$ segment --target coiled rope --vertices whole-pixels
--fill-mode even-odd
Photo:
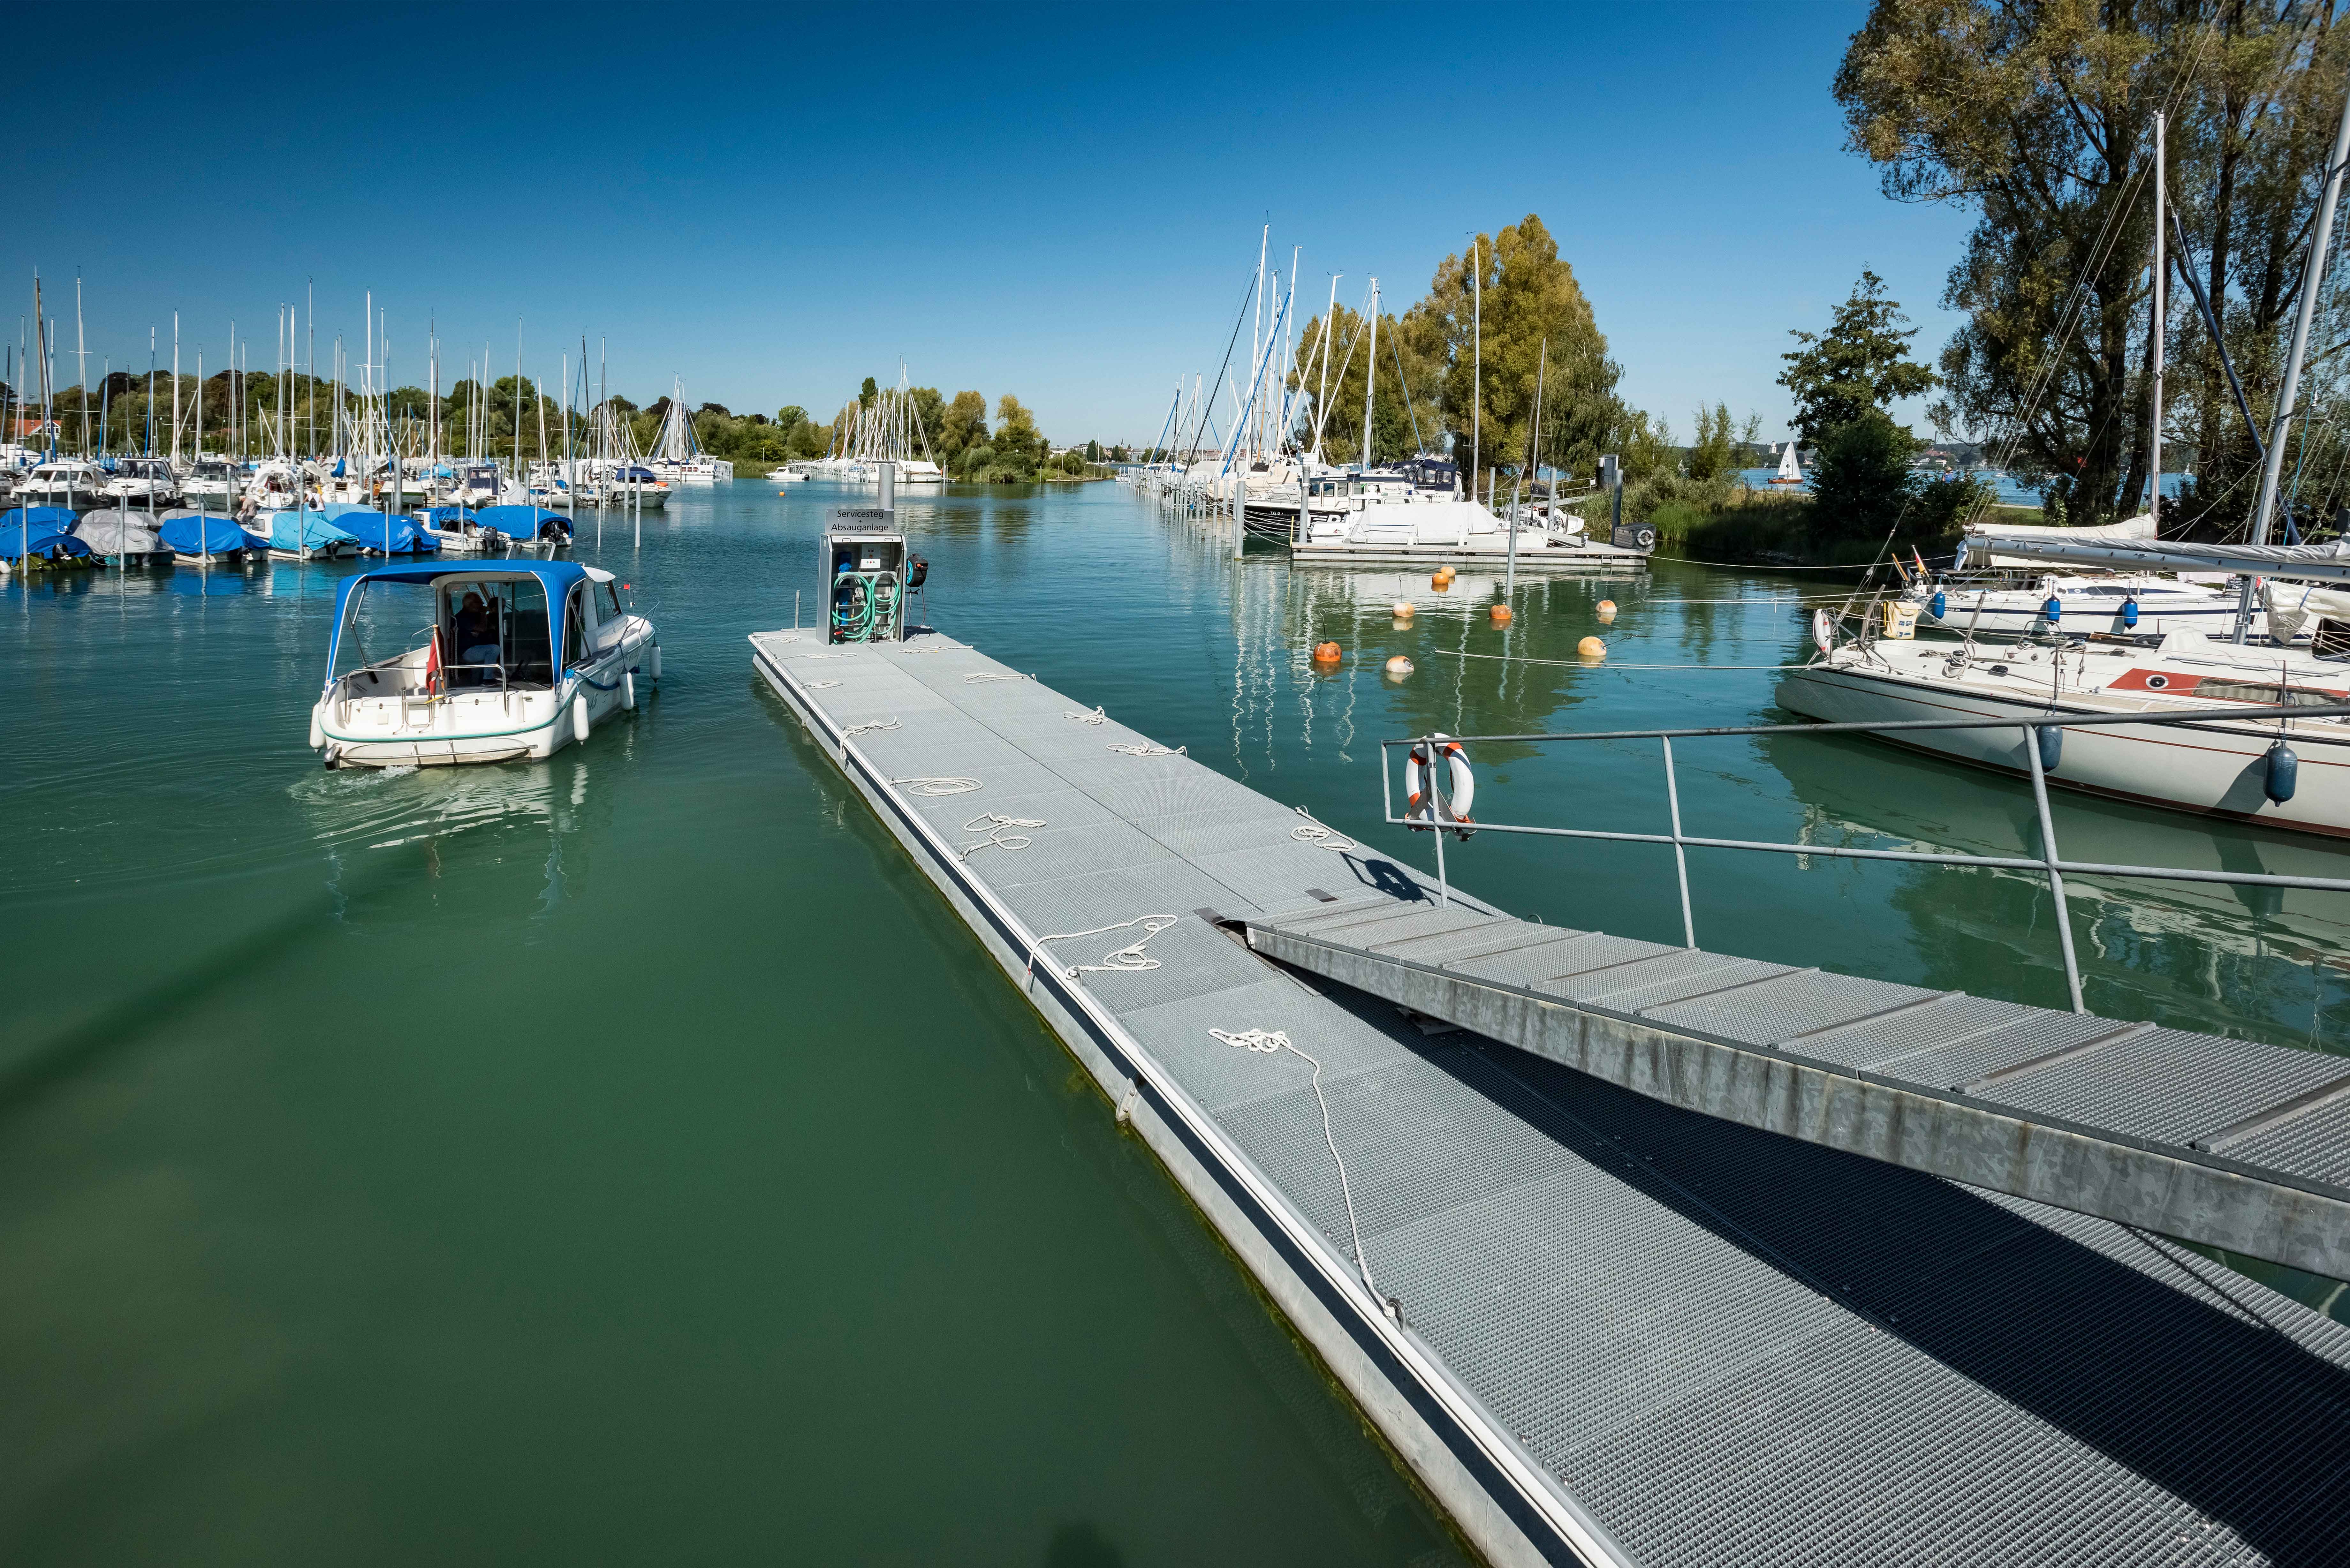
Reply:
[[[1106,723],[1106,714],[1103,707],[1098,706],[1088,713],[1064,710],[1063,718],[1086,725],[1100,725]]]
[[[1143,972],[1162,968],[1160,961],[1145,953],[1142,949],[1154,936],[1178,923],[1180,917],[1170,914],[1153,914],[1085,931],[1038,936],[1035,940],[1036,948],[1056,941],[1102,934],[1142,925],[1144,932],[1131,943],[1106,954],[1101,963],[1072,965],[1060,971],[1065,977],[1073,979],[1083,972]],[[1032,949],[1029,968],[1032,974],[1036,952]]]
[[[1024,828],[1040,828],[1048,825],[1044,819],[1024,819],[995,813],[986,813],[967,821],[963,826],[964,831],[983,833],[982,838],[959,846],[959,854],[966,857],[990,846],[1010,851],[1024,850],[1034,841],[1026,835],[1010,830]]]
[[[886,720],[868,722],[847,727],[843,732],[844,737],[853,737],[867,733],[895,731],[901,728],[901,721],[894,716]]]
[[[1291,829],[1291,837],[1296,841],[1312,844],[1326,849],[1345,852],[1361,848],[1359,843],[1315,821],[1304,806],[1295,808],[1298,815],[1306,819],[1305,824]]]
[[[964,674],[963,680],[967,683],[977,683],[992,681],[1014,681],[1029,680],[1034,677],[1017,673],[1002,673],[984,671],[976,671]]]
[[[1106,748],[1114,753],[1138,757],[1174,754],[1187,754],[1187,748],[1180,747],[1170,749],[1149,742],[1127,744],[1112,743]]]
[[[893,786],[906,786],[915,794],[929,796],[950,796],[972,793],[983,787],[982,781],[972,777],[947,775],[893,778],[886,781]]]
[[[1339,1174],[1358,1272],[1366,1287],[1375,1297],[1379,1295],[1369,1271],[1346,1167],[1336,1144],[1328,1106],[1318,1082],[1323,1066],[1316,1058],[1295,1046],[1285,1032],[1252,1029],[1233,1033],[1211,1028],[1210,1035],[1228,1045],[1259,1054],[1274,1054],[1285,1050],[1308,1062],[1312,1069],[1311,1084],[1323,1120],[1326,1143]]]

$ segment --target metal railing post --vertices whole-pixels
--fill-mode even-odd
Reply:
[[[1671,738],[1661,737],[1667,781],[1672,839],[1675,854],[1686,947],[1693,950],[1696,947],[1681,819],[1678,801],[1677,780]]]
[[[1449,883],[1446,873],[1442,827],[1445,813],[1440,781],[1444,769],[1442,760],[1431,738],[1423,742],[1428,757],[1428,798],[1432,831],[1435,840],[1437,871],[1440,886],[1440,908],[1449,907]]]
[[[2033,788],[2043,857],[2055,907],[2059,938],[2073,1011],[2079,1014],[2086,1011],[2069,919],[2069,909],[2054,833],[2040,742],[2044,725],[2022,725]]]

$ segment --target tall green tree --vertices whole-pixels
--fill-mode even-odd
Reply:
[[[1805,444],[1814,444],[1843,425],[1873,411],[1886,412],[1893,400],[1922,395],[1939,384],[1933,371],[1909,358],[1909,341],[1917,336],[1897,302],[1887,298],[1884,282],[1873,271],[1864,270],[1846,301],[1837,306],[1826,332],[1792,331],[1801,348],[1783,355],[1788,366],[1777,379],[1794,395],[1794,428]]]
[[[1961,202],[1979,214],[1965,254],[1950,274],[1943,302],[1969,318],[1940,357],[1949,395],[1936,420],[1993,440],[2021,472],[2064,478],[2076,520],[2093,521],[2145,496],[2147,401],[2142,394],[2152,111],[2169,106],[2170,186],[2233,354],[2263,419],[2275,396],[2277,344],[2298,283],[2315,192],[2350,54],[2332,0],[2220,0],[2215,5],[2170,0],[1877,0],[1840,65],[1835,87],[1855,149],[1881,166],[1884,190],[1898,200]],[[2240,470],[2248,444],[2236,436],[2218,361],[2191,332],[2173,411],[2201,433],[2204,481]]]
[[[1426,297],[1407,313],[1402,327],[1405,345],[1443,367],[1440,405],[1457,452],[1472,468],[1517,465],[1524,460],[1539,370],[1544,396],[1542,462],[1588,473],[1627,427],[1616,389],[1620,374],[1571,267],[1539,217],[1532,213],[1440,263]],[[1477,348],[1477,275],[1482,271],[1482,355]]]

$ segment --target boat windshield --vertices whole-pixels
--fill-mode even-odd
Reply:
[[[428,584],[371,580],[353,593],[336,639],[332,677],[340,680],[371,670],[385,692],[421,691],[428,683],[428,652],[437,630],[442,687],[450,691],[485,687],[495,690],[550,689],[555,680],[546,587],[535,576],[491,571],[477,574],[453,573]]]

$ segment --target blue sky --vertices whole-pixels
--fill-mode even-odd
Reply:
[[[1300,318],[1319,308],[1335,270],[1346,301],[1376,272],[1390,307],[1407,305],[1467,235],[1536,212],[1560,238],[1625,373],[1625,395],[1687,433],[1692,404],[1721,399],[1783,434],[1788,406],[1774,380],[1791,327],[1818,327],[1864,265],[1884,275],[1935,350],[1956,323],[1937,303],[1970,215],[1887,202],[1845,141],[1828,83],[1863,4],[1175,8],[787,8],[225,5],[110,10],[102,45],[88,9],[48,6],[11,18],[20,60],[78,60],[69,106],[28,123],[39,190],[19,187],[0,245],[26,314],[37,266],[63,327],[60,378],[72,378],[71,279],[83,273],[91,358],[145,366],[147,329],[180,310],[183,368],[220,366],[233,317],[256,370],[274,356],[276,309],[316,280],[321,366],[335,332],[359,341],[365,289],[388,314],[396,379],[421,383],[428,317],[442,336],[444,384],[487,344],[496,374],[511,373],[519,316],[525,372],[556,382],[559,353],[607,339],[614,388],[647,401],[681,375],[688,397],[747,411],[795,403],[828,414],[867,374],[1021,397],[1056,439],[1150,437],[1178,373],[1213,372],[1266,220],[1277,258],[1299,244]]]

